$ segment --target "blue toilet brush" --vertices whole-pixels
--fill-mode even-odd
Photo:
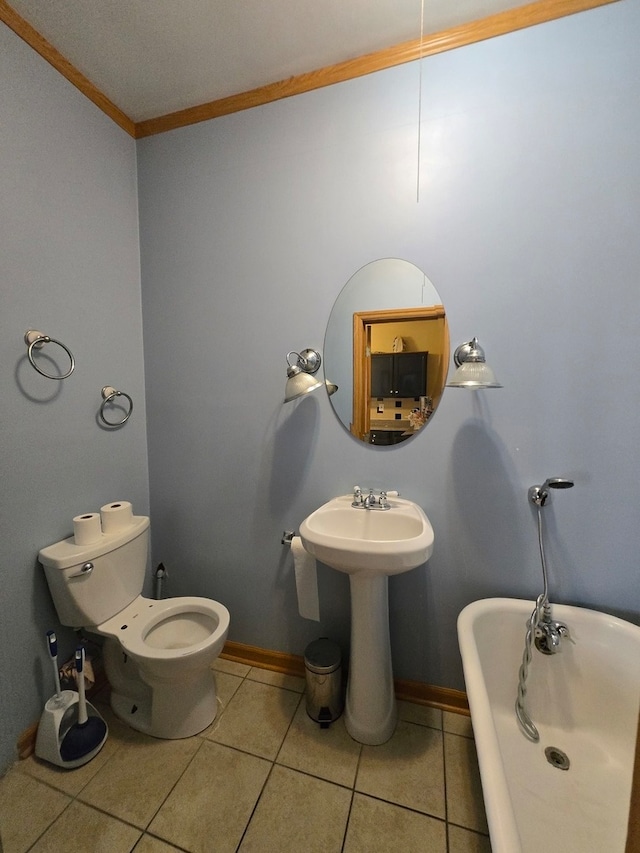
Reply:
[[[91,753],[97,753],[106,739],[107,733],[107,726],[100,716],[88,716],[85,693],[84,672],[84,647],[78,647],[75,653],[75,661],[78,684],[78,715],[77,720],[66,732],[60,746],[60,756],[64,762],[75,762],[87,756]]]

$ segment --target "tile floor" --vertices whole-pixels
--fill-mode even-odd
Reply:
[[[95,759],[80,769],[65,772],[33,757],[14,765],[0,782],[0,831],[3,853],[129,853],[170,853],[177,850],[193,853],[395,853],[491,853],[469,718],[400,701],[400,717],[394,737],[381,747],[362,746],[348,737],[342,718],[324,731],[305,714],[304,680],[219,659],[215,665],[220,710],[212,726],[196,737],[175,741],[152,739],[130,729],[114,718],[105,701],[94,700],[110,726],[109,740]]]

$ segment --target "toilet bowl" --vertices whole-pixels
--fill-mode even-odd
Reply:
[[[228,633],[230,617],[226,608],[216,601],[197,597],[180,597],[156,601],[139,596],[116,616],[94,627],[95,632],[108,638],[105,644],[105,670],[112,689],[111,705],[118,717],[136,729],[160,738],[177,738],[188,737],[202,731],[214,720],[217,708],[214,675],[210,667],[222,649]],[[140,691],[140,679],[148,689]]]
[[[43,549],[39,554],[61,623],[105,636],[104,651],[105,672],[111,687],[111,706],[116,715],[133,728],[155,737],[171,739],[193,736],[213,723],[217,709],[215,682],[211,665],[222,649],[228,633],[230,618],[228,610],[217,601],[200,597],[180,597],[158,600],[144,598],[141,594],[147,562],[149,518],[132,515],[130,523],[88,545],[77,545],[74,536]]]

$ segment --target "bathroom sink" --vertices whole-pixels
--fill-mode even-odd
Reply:
[[[334,498],[310,514],[300,525],[300,536],[305,549],[323,563],[342,572],[372,577],[393,575],[413,569],[427,561],[433,550],[434,535],[432,527],[423,510],[413,502],[398,497],[389,499],[390,508],[385,510],[353,507],[351,495]]]
[[[414,569],[427,561],[433,550],[434,534],[431,524],[422,509],[411,501],[396,497],[388,498],[389,509],[353,507],[351,495],[334,498],[309,515],[300,525],[300,537],[305,550],[325,564],[349,575],[351,598],[351,632],[350,659],[345,706],[345,726],[351,737],[364,744],[377,745],[384,743],[392,736],[397,718],[390,641],[388,599],[388,576]]]

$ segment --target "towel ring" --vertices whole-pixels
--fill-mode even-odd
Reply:
[[[68,378],[73,372],[75,368],[75,362],[74,357],[70,350],[61,342],[52,338],[38,331],[30,330],[24,334],[24,340],[28,347],[27,357],[29,361],[36,371],[48,379],[57,380],[62,380]],[[47,373],[38,366],[35,361],[33,355],[33,350],[42,348],[47,343],[51,343],[56,344],[64,350],[69,358],[70,362],[69,370],[63,375],[54,375]]]
[[[133,400],[128,394],[117,390],[111,386],[104,386],[101,391],[103,401],[100,407],[99,415],[104,424],[110,427],[118,427],[127,422],[131,415],[133,410]],[[111,422],[105,417],[104,410],[105,406],[119,396],[125,397],[129,402],[129,408],[123,419],[117,422]]]

